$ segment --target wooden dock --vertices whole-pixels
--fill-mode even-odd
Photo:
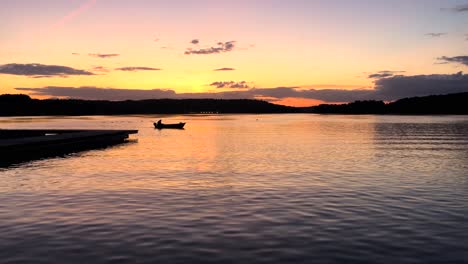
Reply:
[[[18,129],[0,129],[0,165],[7,165],[18,162],[41,158],[66,154],[85,150],[105,147],[121,143],[126,142],[130,134],[136,134],[139,130],[70,130],[48,129],[16,130]]]

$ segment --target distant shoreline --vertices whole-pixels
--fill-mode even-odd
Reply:
[[[309,107],[293,107],[273,104],[265,101],[246,99],[162,99],[114,101],[103,101],[68,99],[50,99],[40,100],[31,98],[27,95],[19,94],[8,94],[0,95],[0,116],[4,117],[17,116],[83,116],[106,115],[135,115],[158,114],[210,114],[273,114],[296,113],[363,115],[367,114],[378,115],[468,115],[468,93],[453,94],[406,98],[389,103],[381,101],[358,101],[340,105],[325,104]]]

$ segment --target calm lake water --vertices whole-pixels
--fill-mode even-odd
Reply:
[[[0,128],[69,128],[140,129],[131,142],[108,148],[77,153],[68,156],[30,162],[0,169],[0,263],[329,263],[468,263],[468,116],[353,116],[296,114],[292,115],[232,115],[41,117],[0,118]],[[160,118],[165,122],[187,121],[186,130],[155,130],[151,123]]]

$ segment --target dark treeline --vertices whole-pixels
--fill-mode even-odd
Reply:
[[[350,103],[337,105],[325,104],[311,107],[303,108],[303,112],[316,113],[339,114],[413,114],[417,115],[430,114],[468,114],[468,93],[456,93],[458,94],[435,95],[420,97],[405,98],[389,103],[385,103],[382,101],[358,101]]]
[[[389,103],[378,101],[358,101],[350,103],[337,105],[331,104],[324,104],[311,107],[297,108],[278,105],[259,100],[241,99],[237,100],[205,99],[163,99],[115,101],[82,100],[70,99],[49,99],[43,100],[33,99],[26,95],[0,95],[0,116],[26,116],[49,115],[109,115],[132,114],[178,114],[201,113],[315,113],[338,114],[468,114],[468,93],[453,94],[406,98]]]
[[[292,113],[300,111],[296,108],[272,104],[264,101],[256,100],[246,100],[242,99],[238,100],[202,99],[163,99],[115,101],[82,100],[68,99],[48,99],[44,100],[32,99],[26,95],[0,95],[0,116],[26,116],[49,115],[109,115],[132,114],[178,114],[201,113]]]
[[[323,104],[316,106],[304,108],[302,109],[306,112],[315,113],[325,113],[348,114],[382,114],[386,113],[386,109],[387,105],[382,101],[357,101],[352,103],[342,104]]]

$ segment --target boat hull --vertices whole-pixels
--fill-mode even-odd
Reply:
[[[157,129],[183,129],[185,125],[185,123],[181,122],[180,123],[174,124],[160,124],[154,123],[154,127]]]

